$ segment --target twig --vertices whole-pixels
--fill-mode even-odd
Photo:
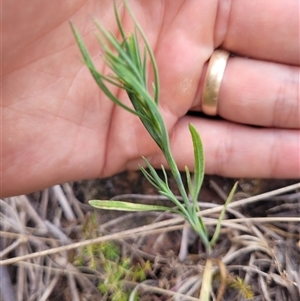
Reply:
[[[262,291],[264,298],[264,300],[268,301],[272,301],[269,294],[266,283],[265,282],[263,277],[259,275],[259,279],[258,277],[259,281],[260,287]]]
[[[210,181],[209,183],[210,185],[213,189],[224,202],[227,200],[227,196],[223,189],[221,189],[221,188],[215,181],[211,180]]]
[[[0,300],[2,295],[2,297],[3,301],[15,301],[16,299],[15,292],[13,291],[12,284],[10,280],[10,276],[9,275],[7,266],[0,266],[0,273],[1,277],[0,284]]]
[[[180,248],[180,250],[178,256],[179,261],[182,262],[187,258],[188,252],[188,245],[189,237],[188,237],[191,230],[190,226],[186,221],[183,227]]]
[[[264,200],[268,201],[272,201],[273,200],[268,200],[272,197],[279,194],[283,194],[293,190],[300,189],[300,181],[299,183],[284,187],[284,188],[277,189],[270,192],[262,193],[262,194],[243,199],[230,203],[227,208],[233,208],[246,205],[247,204],[255,203],[255,202]],[[217,207],[205,210],[202,210],[199,214],[200,216],[200,214],[204,216],[209,214],[218,212],[222,210],[223,206],[217,206]]]
[[[21,238],[23,237],[20,237],[18,238],[11,244],[0,252],[0,259],[4,258],[6,255],[15,249],[21,244],[25,241]]]
[[[71,274],[68,274],[68,280],[69,288],[72,300],[71,298],[71,300],[74,301],[80,301],[80,297],[79,296],[76,284],[73,274],[69,273]]]
[[[3,301],[15,301],[16,299],[16,297],[12,287],[12,285],[8,271],[8,270],[7,266],[0,266],[0,273],[1,277],[0,282],[0,301],[2,296]],[[0,248],[2,251],[4,243],[2,236],[0,239]]]
[[[271,278],[269,277],[271,276],[267,273],[260,270],[256,267],[252,266],[238,265],[226,265],[226,268],[229,270],[243,270],[247,272],[255,273],[265,277],[267,279]]]
[[[180,297],[187,301],[199,301],[199,299],[179,293],[167,290],[149,285],[142,283],[136,285],[136,283],[132,283],[132,285],[136,286],[135,292],[136,292],[141,288],[145,291],[146,291],[150,293],[157,293],[174,297]],[[128,283],[127,281],[126,283]]]
[[[60,279],[60,275],[58,274],[54,276],[48,286],[45,290],[41,298],[40,297],[40,301],[47,301],[53,290],[57,284],[59,279]]]
[[[50,222],[51,221],[46,220],[45,223],[46,226],[50,234],[51,234],[63,244],[70,244],[72,242],[70,238],[63,233],[60,229]]]
[[[295,192],[297,193],[283,195],[279,196],[275,196],[274,195],[273,200],[282,200],[284,201],[289,200],[287,201],[299,200],[300,198],[300,192]]]
[[[74,210],[76,214],[80,219],[84,219],[84,215],[80,207],[79,203],[80,203],[75,196],[71,187],[69,183],[66,183],[62,185],[62,186],[66,194],[68,199],[72,204],[74,208]]]
[[[222,258],[222,262],[223,260],[224,264],[228,264],[229,263],[243,254],[252,253],[250,252],[257,251],[261,251],[266,252],[266,249],[261,247],[262,246],[249,245],[249,246],[236,250],[238,251],[233,252],[230,254],[228,254]]]
[[[42,219],[45,220],[47,215],[47,211],[49,199],[49,189],[44,189],[46,190],[43,190],[41,198],[39,210],[40,210],[40,214]]]
[[[29,295],[27,293],[25,290],[27,286],[27,281],[25,281],[26,277],[26,270],[23,268],[19,268],[17,271],[17,299],[18,301],[22,301],[24,296],[25,298]],[[24,244],[20,245],[20,248],[17,249],[19,256],[26,256],[26,248]],[[19,211],[20,221],[23,227],[25,227],[25,224],[26,216],[24,211],[21,211],[20,213]]]
[[[52,187],[52,189],[55,195],[57,200],[62,208],[66,218],[69,221],[73,221],[75,220],[75,216],[71,208],[70,204],[67,199],[60,185],[56,185]]]
[[[162,231],[172,231],[177,230],[182,228],[182,226],[177,226],[169,227],[165,229],[156,229],[151,225],[147,231],[145,231],[145,226],[129,230],[123,231],[109,235],[104,236],[71,244],[70,245],[62,246],[26,255],[8,259],[0,261],[0,265],[5,265],[14,263],[20,260],[25,260],[41,256],[44,256],[74,249],[80,247],[86,246],[92,244],[99,243],[104,241],[108,241],[117,240],[121,238],[125,238],[134,237],[138,235],[152,234],[159,233]]]
[[[36,223],[40,231],[47,231],[44,222],[39,216],[36,211],[32,206],[27,197],[28,196],[22,195],[20,197],[19,195],[16,199],[20,206],[21,206],[26,210],[26,214],[30,215],[31,219]],[[26,222],[24,225],[24,229],[26,226]]]
[[[180,218],[174,218],[170,220],[159,222],[158,223],[123,231],[109,235],[104,236],[93,239],[87,240],[83,242],[79,242],[68,245],[55,248],[18,257],[8,259],[0,261],[0,265],[4,265],[11,264],[17,261],[22,260],[26,260],[28,259],[57,253],[58,252],[70,250],[92,244],[111,240],[115,240],[143,235],[159,233],[163,231],[172,231],[182,229],[183,225],[175,226],[171,227],[171,225],[182,223],[184,219]],[[255,222],[271,222],[278,221],[299,222],[300,218],[274,218],[251,218],[231,220],[223,220],[222,225],[235,228],[237,223],[244,223],[245,220]],[[214,225],[218,222],[215,220],[205,220],[207,225]],[[249,230],[246,226],[245,231]]]

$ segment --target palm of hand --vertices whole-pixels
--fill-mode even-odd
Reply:
[[[3,185],[10,191],[9,186],[18,185],[17,191],[23,192],[63,181],[96,177],[105,177],[129,167],[135,166],[141,155],[151,156],[158,166],[161,160],[157,148],[146,133],[138,119],[112,104],[100,91],[81,61],[79,51],[67,21],[72,20],[81,33],[91,54],[100,70],[104,68],[101,59],[101,51],[94,35],[95,29],[90,16],[95,16],[106,28],[116,31],[111,1],[74,1],[68,5],[54,0],[46,4],[36,0],[31,3],[31,8],[15,6],[12,1],[5,4],[6,12],[3,56],[3,98],[5,102],[3,108],[3,158]],[[214,32],[217,9],[217,2],[183,1],[147,1],[141,6],[137,0],[131,5],[154,50],[160,75],[161,89],[160,105],[172,137],[172,131],[178,133],[187,122],[183,117],[190,108],[196,105],[197,94],[203,66],[213,51],[221,42],[222,33]],[[125,16],[124,21],[125,28],[129,23]],[[28,184],[28,179],[34,179],[35,183]],[[122,92],[119,97],[127,101]]]

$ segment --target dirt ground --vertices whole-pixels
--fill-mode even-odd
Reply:
[[[173,214],[152,212],[142,213],[127,213],[116,211],[97,210],[87,205],[90,199],[110,199],[114,197],[134,202],[171,205],[168,201],[161,199],[155,190],[138,171],[123,173],[107,179],[69,183],[29,195],[6,199],[1,204],[1,260],[12,260],[1,266],[1,292],[3,301],[31,301],[132,300],[152,301],[169,300],[199,300],[204,266],[207,259],[203,245],[197,236],[181,221],[173,222],[177,219]],[[234,205],[227,210],[220,237],[213,249],[213,271],[211,300],[287,300],[296,301],[300,300],[300,264],[300,186],[287,192],[279,193],[266,199],[239,203],[241,199],[246,199],[251,196],[259,196],[266,192],[291,185],[298,181],[285,180],[231,179],[213,176],[206,176],[199,200],[203,213],[223,203],[236,180],[240,183],[233,201]],[[205,222],[209,233],[213,233],[219,212],[212,212],[205,215]],[[170,179],[170,187],[178,195],[175,183]],[[104,239],[93,244],[91,240],[100,238]],[[78,243],[69,249],[64,247]],[[87,245],[79,245],[85,241]]]

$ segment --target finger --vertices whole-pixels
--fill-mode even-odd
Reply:
[[[299,85],[300,71],[298,67],[291,66],[240,58],[234,56],[228,60],[220,90],[218,102],[218,114],[224,118],[232,121],[247,124],[270,127],[291,128],[300,128],[300,113]],[[201,81],[198,92],[195,99],[195,110],[200,110],[201,108],[199,101],[203,87]]]
[[[233,0],[231,1],[219,1],[215,30],[215,46],[219,48],[220,44],[225,49],[243,56],[247,56],[264,60],[268,60],[290,64],[299,65],[299,0],[283,1],[285,0],[278,1],[268,0],[262,1],[256,0],[252,1],[244,0]]]
[[[260,129],[223,121],[201,120],[200,118],[185,116],[176,125],[171,134],[171,146],[176,162],[182,170],[186,164],[189,168],[193,169],[193,149],[190,135],[188,129],[188,123],[192,122],[196,127],[203,141],[205,156],[205,165],[206,173],[232,177],[285,178],[300,178],[300,135],[298,130]],[[149,158],[158,168],[164,161],[161,154],[159,153]]]

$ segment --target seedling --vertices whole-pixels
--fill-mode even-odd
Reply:
[[[106,75],[99,72],[94,65],[92,60],[77,29],[71,24],[72,29],[86,65],[100,88],[106,95],[113,102],[139,118],[150,135],[162,152],[174,178],[183,201],[179,200],[169,188],[167,175],[164,167],[160,166],[164,175],[162,179],[147,159],[143,157],[147,169],[140,166],[141,171],[147,179],[158,191],[162,195],[166,197],[174,203],[174,208],[169,207],[108,200],[90,200],[90,205],[101,209],[131,211],[147,211],[151,210],[162,211],[170,211],[178,214],[188,221],[193,229],[200,237],[209,255],[214,244],[219,236],[221,224],[227,205],[231,200],[237,185],[235,184],[219,217],[219,222],[211,239],[202,218],[198,214],[200,210],[198,203],[198,198],[204,178],[204,157],[203,146],[199,135],[193,124],[189,125],[194,151],[194,174],[193,179],[187,165],[185,169],[187,184],[187,190],[185,189],[181,175],[171,151],[168,132],[158,106],[160,89],[157,65],[153,53],[144,33],[125,1],[123,2],[134,23],[134,31],[126,36],[115,2],[114,7],[115,16],[121,38],[120,42],[113,33],[107,30],[95,20],[96,25],[99,31],[98,39],[104,54],[104,61],[113,73],[112,75]],[[133,107],[126,106],[112,93],[107,84],[115,86],[126,91]],[[149,59],[154,76],[154,81],[150,92],[148,88],[147,68]]]
[[[131,293],[131,289],[127,286],[127,282],[139,282],[145,280],[147,271],[150,269],[150,264],[147,260],[143,265],[137,264],[132,265],[128,257],[122,257],[120,247],[115,242],[109,241],[96,244],[90,244],[77,251],[73,262],[76,266],[85,265],[92,269],[98,270],[102,270],[102,278],[99,280],[98,289],[104,296],[109,296],[111,301],[127,301]],[[88,215],[82,232],[84,239],[91,239],[95,238],[99,235],[98,230],[97,217],[95,213],[90,216]]]

